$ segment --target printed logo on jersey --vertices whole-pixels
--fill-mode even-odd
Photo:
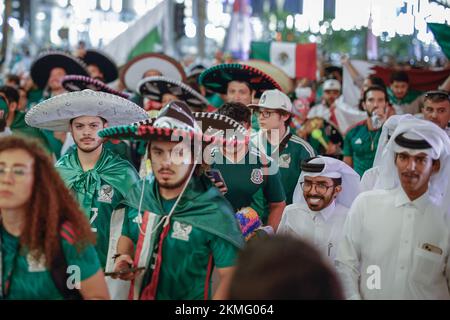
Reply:
[[[263,181],[263,173],[262,169],[253,169],[253,170],[251,174],[251,180],[253,183],[258,185],[262,183]]]
[[[112,199],[114,195],[114,189],[109,185],[102,185],[99,191],[99,195],[97,200],[100,202],[112,204]]]
[[[362,142],[361,138],[358,138],[355,142],[355,144],[362,144]]]
[[[37,260],[29,253],[26,258],[27,259],[28,267],[28,271],[31,272],[42,272],[46,271],[46,265],[45,267],[46,261],[44,254],[43,256],[42,254],[39,260]]]
[[[189,241],[189,237],[191,232],[192,232],[192,226],[187,224],[181,223],[177,221],[175,221],[173,225],[173,229],[172,238],[184,241]]]
[[[291,159],[291,155],[289,154],[281,154],[279,158],[279,167],[282,168],[288,168],[290,167]]]

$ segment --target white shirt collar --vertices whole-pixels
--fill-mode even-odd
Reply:
[[[401,186],[400,186],[395,189],[394,194],[395,192],[395,207],[400,207],[409,204],[411,204],[419,210],[419,212],[424,213],[426,208],[431,202],[428,192],[429,191],[426,192],[421,196],[413,201],[410,200],[406,194]]]
[[[310,215],[313,220],[316,217],[321,217],[325,222],[330,219],[330,218],[333,214],[336,208],[336,200],[334,200],[329,206],[319,211],[313,211],[306,205],[307,209],[308,207],[308,212]]]

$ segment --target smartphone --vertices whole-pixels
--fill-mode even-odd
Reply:
[[[219,170],[215,169],[212,169],[205,172],[205,173],[210,179],[214,180],[215,183],[222,182],[225,188],[227,188],[226,185],[225,181]]]
[[[118,276],[129,273],[133,273],[138,271],[145,270],[145,267],[140,267],[136,268],[129,268],[123,269],[119,271],[113,272],[105,272],[104,275],[107,276]]]

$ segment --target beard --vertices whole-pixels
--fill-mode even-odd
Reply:
[[[161,188],[171,190],[176,189],[182,187],[185,183],[187,179],[188,179],[192,169],[192,166],[191,166],[184,176],[178,180],[174,182],[167,182],[162,179],[159,179],[158,175],[156,174],[154,175],[157,182],[160,187]]]
[[[99,141],[96,145],[86,148],[82,147],[80,142],[79,141],[75,141],[75,143],[78,149],[85,153],[90,153],[95,151],[100,147],[102,146],[103,142],[104,141]]]

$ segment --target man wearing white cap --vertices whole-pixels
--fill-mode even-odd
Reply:
[[[292,103],[287,95],[277,89],[265,91],[261,97],[258,104],[252,104],[247,107],[254,109],[259,122],[261,130],[252,137],[252,140],[258,148],[278,163],[286,196],[286,205],[292,204],[292,198],[301,170],[301,162],[315,156],[314,150],[306,141],[297,136],[292,134],[289,129],[289,125],[292,114]]]
[[[383,156],[380,177],[381,190],[375,190],[362,193],[354,200],[344,227],[344,238],[339,247],[336,262],[348,299],[450,299],[449,287],[450,267],[448,260],[450,249],[450,231],[448,217],[449,208],[445,204],[443,196],[447,191],[450,168],[450,140],[443,130],[431,122],[420,120],[400,123],[386,146],[387,151]]]
[[[400,122],[413,120],[417,120],[417,118],[409,114],[405,114],[403,115],[393,115],[389,117],[383,125],[377,148],[373,165],[373,167],[365,172],[361,179],[361,192],[367,191],[379,188],[379,180],[380,166],[383,155],[386,150],[386,146],[395,130]]]
[[[290,233],[304,238],[312,243],[326,256],[333,262],[337,251],[337,247],[342,237],[342,231],[347,214],[353,201],[359,193],[359,177],[356,172],[342,161],[329,157],[316,157],[302,163],[302,171],[294,195],[294,203],[285,208],[279,228],[277,233]]]
[[[131,187],[139,178],[137,172],[131,164],[103,146],[105,140],[98,136],[97,132],[109,125],[122,125],[137,121],[145,120],[147,116],[144,110],[130,101],[112,94],[85,90],[60,95],[41,102],[30,110],[25,117],[26,122],[31,126],[49,130],[65,132],[70,131],[77,147],[65,155],[57,162],[56,166],[67,187],[73,191],[75,196],[90,222],[93,231],[97,236],[96,250],[102,267],[108,272],[113,268],[113,256],[116,252],[116,245],[122,231],[122,224],[137,217],[137,212],[131,212],[121,203]],[[115,293],[111,291],[111,296],[115,298]]]

